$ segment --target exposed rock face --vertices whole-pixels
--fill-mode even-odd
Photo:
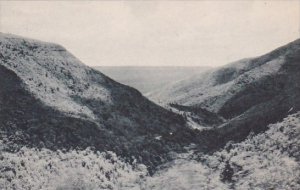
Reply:
[[[115,82],[98,71],[84,65],[61,46],[18,37],[12,35],[0,34],[0,127],[1,135],[7,137],[16,147],[25,145],[51,148],[49,149],[66,148],[83,148],[92,146],[99,150],[111,150],[122,156],[129,158],[134,155],[140,161],[150,166],[154,166],[166,159],[168,151],[182,151],[184,146],[196,140],[194,131],[186,128],[183,118],[156,105],[144,97],[135,89]],[[160,141],[155,138],[161,136]]]
[[[165,88],[159,92],[155,92],[149,97],[155,101],[162,102],[185,106],[191,109],[204,109],[226,119],[226,121],[215,131],[220,133],[220,141],[236,140],[240,140],[244,138],[248,135],[250,131],[259,132],[264,131],[267,125],[281,120],[289,114],[293,113],[300,109],[300,40],[297,40],[264,55],[256,58],[241,60],[218,69],[212,70],[203,75],[193,77],[187,80],[179,82],[173,86]]]

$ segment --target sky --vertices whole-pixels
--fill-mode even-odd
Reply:
[[[78,1],[0,1],[0,31],[45,41],[59,43],[86,64],[92,66],[220,66],[243,58],[259,56],[300,37],[300,1],[296,0],[284,1],[233,1],[143,1]]]

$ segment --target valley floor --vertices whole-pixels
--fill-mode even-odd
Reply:
[[[101,189],[142,189],[146,190],[151,189],[155,190],[164,189],[182,190],[185,189],[218,189],[222,190],[231,189],[273,189],[296,190],[300,188],[300,113],[296,113],[286,118],[283,122],[275,124],[269,125],[269,129],[265,132],[255,136],[251,135],[244,141],[240,143],[228,143],[226,147],[221,151],[216,152],[212,155],[204,155],[200,153],[191,151],[190,153],[177,156],[177,159],[163,166],[161,170],[157,171],[153,176],[148,176],[146,166],[134,163],[130,165],[124,162],[112,152],[95,152],[89,149],[82,151],[51,151],[47,149],[38,150],[24,147],[18,152],[8,152],[5,148],[8,141],[4,139],[0,141],[0,189],[44,189],[48,190],[57,189],[80,189],[84,190]]]

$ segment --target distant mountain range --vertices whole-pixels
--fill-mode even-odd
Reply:
[[[209,69],[209,67],[189,67],[175,66],[161,67],[127,66],[99,66],[94,68],[115,80],[123,84],[128,85],[137,89],[145,95],[153,91],[158,90],[166,86],[172,85],[174,83],[188,78],[191,76],[198,75]]]

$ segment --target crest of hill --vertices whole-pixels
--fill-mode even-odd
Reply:
[[[57,44],[47,43],[6,34],[0,34],[0,41],[0,113],[1,135],[9,137],[16,147],[20,147],[24,145],[54,149],[63,148],[85,148],[91,146],[99,150],[111,150],[122,156],[130,158],[134,156],[138,157],[140,162],[146,163],[150,167],[154,166],[163,161],[169,151],[183,151],[183,145],[187,145],[196,139],[193,131],[186,128],[183,118],[155,104],[144,97],[137,90],[114,81],[100,72],[86,66],[64,48]],[[161,139],[157,140],[158,135]]]
[[[222,141],[243,139],[252,131],[257,133],[265,130],[268,124],[280,121],[288,115],[300,110],[300,38],[267,54],[254,58],[244,59],[227,65],[223,67],[211,70],[202,75],[192,77],[186,80],[181,81],[173,85],[152,93],[149,98],[156,102],[187,110],[194,110],[195,114],[199,113],[203,113],[203,109],[226,119],[219,127],[218,132],[220,132]],[[199,115],[200,119],[203,116]]]

